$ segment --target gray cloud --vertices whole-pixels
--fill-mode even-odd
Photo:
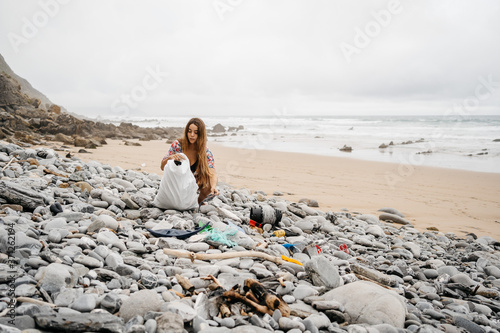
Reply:
[[[0,4],[0,50],[11,67],[54,101],[77,113],[109,115],[121,113],[116,106],[124,95],[135,96],[129,114],[177,115],[181,112],[193,114],[268,114],[272,108],[287,108],[296,114],[395,113],[444,113],[445,109],[473,95],[480,78],[493,75],[494,81],[500,81],[499,2],[492,0],[479,2],[461,1],[361,1],[351,2],[343,1],[249,0],[233,1],[223,0],[188,2],[184,1],[50,0],[29,1],[3,0]],[[500,113],[500,86],[491,97],[482,101],[476,113]],[[36,23],[48,9],[54,11],[30,38],[25,38],[26,22]],[[148,71],[155,68],[166,74],[158,84],[148,80]],[[342,45],[357,49],[347,60]],[[12,41],[14,34],[25,39],[14,49]],[[397,14],[391,14],[391,8],[397,8]]]

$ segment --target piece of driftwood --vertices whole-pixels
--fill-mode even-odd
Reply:
[[[11,158],[11,160],[1,169],[1,173],[2,172],[13,162],[15,158]]]
[[[370,282],[378,285],[386,289],[393,290],[395,290],[392,288],[387,286],[376,281],[359,274],[355,273],[354,274],[358,279]]]
[[[165,248],[163,250],[165,254],[179,257],[188,258],[192,261],[196,260],[202,260],[225,259],[243,257],[252,257],[261,258],[273,262],[277,264],[282,264],[286,262],[283,259],[279,257],[269,255],[265,253],[256,251],[248,251],[228,252],[212,254],[202,253],[197,253],[186,251],[177,250]]]
[[[183,289],[191,293],[191,294],[194,292],[195,288],[193,284],[186,278],[178,274],[176,274],[175,277],[176,278],[178,283],[180,284]]]
[[[185,295],[173,289],[170,289],[168,290],[174,293],[181,298],[184,298],[185,296]]]
[[[44,306],[42,305],[47,305],[50,307],[56,307],[56,305],[43,301],[26,297],[18,297],[16,298],[17,302],[25,303],[32,303],[34,304]]]
[[[245,282],[245,289],[249,290],[258,301],[261,304],[265,304],[269,309],[273,310],[279,309],[281,313],[284,317],[290,317],[290,309],[287,303],[279,296],[273,292],[263,287],[263,285],[254,279],[246,279]]]
[[[216,279],[213,275],[209,275],[205,277],[203,277],[200,279],[207,280],[212,280],[213,282],[213,283],[209,285],[209,289],[213,291],[219,288],[224,289],[222,285],[220,283],[217,278]]]
[[[44,168],[43,170],[45,173],[54,175],[59,177],[66,178],[69,176],[64,174],[63,174],[52,171],[48,169]]]
[[[231,315],[231,311],[228,305],[227,304],[222,302],[221,304],[220,302],[219,310],[222,318],[230,317]]]
[[[397,283],[395,279],[394,278],[370,268],[355,264],[351,264],[350,267],[353,273],[357,275],[361,275],[367,278],[386,286],[395,286]]]
[[[234,302],[237,301],[242,302],[254,308],[259,312],[263,314],[268,314],[272,316],[273,315],[273,311],[266,306],[258,303],[238,293],[238,292],[234,290],[230,290],[223,293],[223,296],[227,298],[230,302]]]

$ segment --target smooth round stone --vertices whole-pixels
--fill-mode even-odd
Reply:
[[[145,322],[144,326],[147,333],[156,333],[157,329],[157,324],[155,319],[149,319]]]
[[[120,281],[117,279],[112,279],[112,280],[106,283],[107,288],[111,290],[118,289],[120,289],[122,287]]]
[[[224,327],[230,328],[234,328],[236,324],[234,319],[229,317],[230,318],[225,318],[220,320],[219,324]]]
[[[403,281],[407,283],[412,281],[413,279],[413,277],[409,275],[403,277]]]
[[[310,321],[313,323],[313,326],[319,329],[325,329],[329,327],[331,323],[328,317],[323,313],[319,313],[317,314],[313,314],[306,318]]]
[[[74,257],[74,262],[78,263],[90,268],[99,268],[103,267],[103,263],[99,260],[91,257],[90,256],[78,255]]]
[[[293,296],[297,299],[302,300],[307,297],[312,296],[314,296],[318,295],[318,291],[315,289],[309,286],[301,284],[299,284],[295,289],[293,292]]]
[[[61,242],[62,238],[63,238],[61,234],[58,230],[54,228],[55,229],[50,230],[48,237],[49,242],[53,243],[57,243]]]
[[[430,292],[432,293],[428,293],[425,295],[425,299],[426,298],[433,301],[438,301],[442,298],[436,293],[434,293]]]
[[[71,309],[73,309],[80,312],[89,312],[96,308],[96,299],[93,295],[85,294],[75,300],[75,302],[71,305]]]
[[[451,281],[455,283],[459,283],[464,285],[466,286],[470,286],[478,284],[473,280],[470,277],[470,276],[464,273],[459,273],[450,278]]]
[[[82,296],[83,292],[81,289],[65,289],[59,293],[58,294],[53,303],[59,307],[67,307],[74,303],[77,298],[81,296]]]
[[[48,232],[49,231],[53,229],[63,229],[68,226],[66,219],[64,218],[55,218],[47,223],[44,228],[44,230]]]
[[[249,269],[253,266],[255,262],[254,260],[249,258],[246,258],[241,260],[239,268],[244,270],[248,270]]]
[[[43,266],[47,266],[49,263],[46,261],[38,257],[34,257],[36,258],[29,258],[26,263],[27,265],[36,269]]]
[[[280,329],[287,331],[294,329],[298,329],[302,331],[302,332],[305,331],[305,327],[303,323],[298,321],[296,321],[286,317],[281,317],[278,322],[279,324]]]
[[[452,266],[442,266],[444,267],[439,267],[437,270],[439,274],[440,275],[444,274],[448,274],[451,277],[459,273],[458,269],[456,267]]]
[[[285,295],[281,297],[283,298],[283,299],[287,304],[291,304],[296,302],[296,298],[294,296],[290,295]]]
[[[114,233],[110,231],[106,230],[99,232],[97,236],[97,241],[106,245],[114,244],[115,243],[119,241],[119,240],[118,236]]]
[[[201,265],[203,266],[199,266],[196,268],[199,274],[199,276],[205,276],[212,275],[216,278],[220,271],[220,268],[217,266],[213,265]]]
[[[15,293],[16,297],[30,297],[34,296],[37,292],[37,288],[34,285],[30,284],[22,284],[15,288]]]
[[[193,252],[204,252],[208,250],[209,248],[209,244],[202,242],[198,242],[200,243],[192,243],[187,245],[187,250]]]
[[[182,268],[178,267],[170,266],[168,266],[164,268],[164,271],[167,276],[167,277],[171,277],[176,275],[177,274],[181,274],[182,272]]]
[[[467,319],[460,316],[456,316],[454,319],[454,322],[456,326],[464,328],[467,332],[474,333],[484,333],[485,331],[482,327],[475,323]]]
[[[270,277],[274,275],[273,273],[266,269],[265,269],[253,267],[249,270],[249,272],[255,274],[258,279]]]
[[[493,276],[495,278],[499,279],[500,277],[500,268],[495,266],[488,266],[484,268],[484,272],[489,276]]]
[[[423,272],[426,278],[429,279],[434,279],[438,277],[439,275],[438,271],[434,269],[425,269]]]
[[[423,309],[423,314],[427,315],[437,320],[440,320],[445,318],[447,317],[443,314],[433,309],[425,309],[424,311]]]
[[[142,271],[141,272],[141,281],[144,287],[151,289],[155,288],[158,284],[158,279],[156,275],[149,271],[145,270],[144,270]]]
[[[110,253],[109,253],[105,260],[106,265],[114,269],[118,266],[124,264],[124,260],[123,259],[118,253],[112,252]]]
[[[426,310],[433,309],[433,308],[432,304],[431,304],[427,302],[418,302],[416,305],[417,308],[422,311]]]
[[[276,292],[277,294],[282,296],[290,293],[294,289],[294,285],[293,282],[289,281],[285,281],[284,283],[285,285],[284,287],[280,285],[276,288]]]
[[[110,251],[108,247],[103,245],[98,245],[94,250],[94,252],[100,256],[101,258],[106,259],[107,256],[109,255]]]

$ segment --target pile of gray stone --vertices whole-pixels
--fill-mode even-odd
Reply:
[[[494,239],[470,234],[461,238],[452,233],[418,232],[393,209],[385,209],[380,216],[347,211],[325,212],[302,203],[289,202],[281,196],[269,196],[221,184],[219,196],[192,211],[164,210],[151,206],[161,180],[158,175],[128,170],[94,161],[86,163],[76,158],[61,157],[54,150],[23,148],[11,143],[0,143],[0,331],[8,332],[267,332],[500,332],[500,243]],[[225,300],[222,292],[233,289],[244,293],[243,286],[247,279],[256,279],[270,292],[281,298],[291,308],[288,316],[277,310],[262,314],[250,305]],[[250,209],[266,205],[283,212],[281,220],[258,228],[249,224]],[[210,221],[210,227],[186,239],[171,237],[153,237],[149,230],[192,230]],[[242,257],[204,260],[166,254],[165,249],[202,254],[240,253]],[[273,261],[245,255],[250,249],[282,260]],[[221,314],[220,303],[228,304],[231,313]],[[287,236],[277,237],[273,232],[278,229],[287,230]],[[187,290],[181,279],[193,286]],[[220,284],[214,289],[214,279]]]

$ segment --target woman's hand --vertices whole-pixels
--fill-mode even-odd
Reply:
[[[179,154],[174,154],[170,156],[169,155],[168,159],[172,159],[175,160],[180,161],[186,158],[183,155]]]
[[[161,170],[163,171],[165,166],[169,160],[175,160],[180,161],[186,158],[183,155],[179,154],[173,154],[162,160],[161,165]]]
[[[211,185],[210,192],[209,194],[215,195],[219,195],[219,192],[216,187],[216,184],[212,184],[214,185]]]

